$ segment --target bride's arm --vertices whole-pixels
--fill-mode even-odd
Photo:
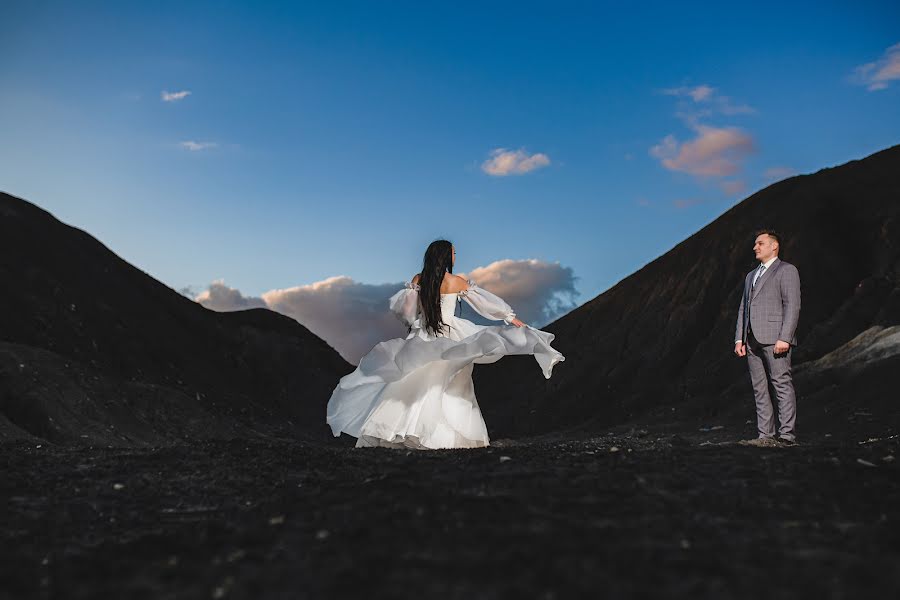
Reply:
[[[413,282],[407,282],[404,288],[394,294],[389,301],[389,309],[396,317],[404,322],[407,326],[411,326],[416,318],[418,307],[419,286],[414,277]]]
[[[494,320],[502,320],[507,323],[520,327],[526,324],[516,318],[515,313],[508,303],[498,296],[482,288],[471,280],[467,280],[465,289],[461,290],[459,293],[476,312],[486,318]]]

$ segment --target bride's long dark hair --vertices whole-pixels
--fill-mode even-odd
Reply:
[[[419,295],[424,322],[425,331],[437,336],[443,325],[440,301],[440,288],[446,272],[452,273],[453,266],[452,253],[452,243],[446,240],[435,240],[426,249],[419,281],[420,290]]]

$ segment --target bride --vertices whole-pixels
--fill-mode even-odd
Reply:
[[[438,240],[430,244],[425,253],[422,271],[390,298],[389,309],[408,326],[408,336],[380,342],[362,359],[355,371],[341,378],[328,403],[326,420],[337,438],[342,432],[358,438],[356,447],[378,446],[421,449],[485,447],[489,445],[489,437],[474,391],[472,372],[475,363],[494,363],[506,355],[529,354],[534,356],[548,380],[554,365],[565,358],[550,345],[555,336],[523,323],[504,300],[467,279],[452,274],[456,253],[450,241]],[[477,313],[489,319],[505,321],[506,325],[483,326],[455,316],[456,303],[466,301]]]

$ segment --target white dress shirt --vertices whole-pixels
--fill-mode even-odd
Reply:
[[[752,284],[753,287],[757,283],[758,279],[762,277],[762,276],[771,265],[777,258],[777,256],[773,257],[764,263],[761,263],[764,268],[760,271],[758,267]]]

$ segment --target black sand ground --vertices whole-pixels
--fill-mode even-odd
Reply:
[[[265,442],[226,441],[153,449],[81,448],[9,444],[2,447],[2,544],[0,548],[0,595],[4,598],[523,598],[626,597],[711,598],[900,598],[900,439],[896,435],[862,440],[820,438],[796,448],[756,449],[732,444],[748,432],[711,431],[691,434],[633,431],[580,439],[497,440],[491,449],[418,452]]]

